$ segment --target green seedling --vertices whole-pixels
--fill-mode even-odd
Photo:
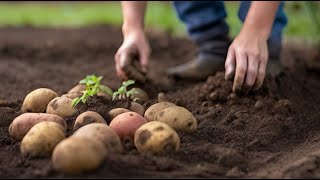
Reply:
[[[117,100],[115,99],[123,100],[127,100],[129,99],[131,95],[138,93],[135,89],[132,89],[128,91],[127,88],[129,86],[134,84],[136,82],[133,80],[130,80],[122,82],[122,86],[116,91],[114,92],[112,96],[112,100]],[[135,101],[139,100],[139,98],[135,98],[135,99],[132,100]]]
[[[102,85],[101,87],[100,83],[103,78],[103,76],[96,77],[98,76],[94,75],[87,75],[85,79],[82,80],[78,83],[83,84],[87,85],[86,86],[86,90],[81,92],[83,93],[83,95],[74,99],[73,98],[72,105],[73,107],[77,106],[80,102],[85,103],[87,102],[88,97],[93,97],[93,96],[98,94],[98,92],[103,91],[111,96],[114,94],[107,88],[102,88]]]

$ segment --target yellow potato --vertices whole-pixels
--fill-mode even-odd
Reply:
[[[43,121],[33,126],[23,138],[21,142],[20,149],[23,155],[28,155],[32,157],[45,157],[50,156],[55,146],[66,137],[66,133],[65,128],[61,125],[55,122],[45,121]]]
[[[134,102],[140,103],[138,104],[142,104],[149,100],[149,96],[148,95],[145,91],[140,88],[133,88],[131,89],[135,91],[138,93],[133,93],[130,97],[130,98],[132,101],[137,100]]]
[[[57,123],[61,125],[66,129],[67,127],[67,125],[64,119],[61,117],[57,115],[52,114],[40,113],[25,113],[15,118],[12,122],[9,127],[9,133],[13,138],[17,140],[21,140],[34,125],[43,121],[52,121]]]
[[[147,153],[160,154],[174,152],[178,151],[180,148],[180,139],[176,131],[172,128],[166,124],[158,121],[151,121],[139,127],[135,133],[134,138],[134,143],[137,149],[140,153]]]
[[[53,168],[58,171],[69,174],[79,174],[91,171],[97,169],[103,162],[107,154],[107,151],[103,143],[96,139],[90,138],[72,136],[67,138],[62,141],[54,148],[51,159],[52,160]]]
[[[139,114],[142,116],[144,115],[144,111],[145,111],[144,107],[140,104],[135,102],[131,102],[131,105],[129,109],[130,110]]]
[[[114,118],[118,115],[126,112],[130,112],[130,110],[123,108],[116,108],[111,110],[110,110],[108,114],[109,114],[112,120]]]
[[[47,88],[40,88],[33,91],[28,94],[27,95],[24,100],[21,109],[23,113],[30,112],[38,113],[42,113],[46,111],[47,106],[51,100],[59,96],[58,95],[58,94],[52,90]]]
[[[123,149],[120,138],[119,137],[112,128],[110,128],[107,124],[99,123],[92,123],[78,129],[72,136],[82,137],[86,137],[92,139],[96,139],[102,142],[103,142],[106,147],[108,152],[113,152],[118,153],[123,151]]]
[[[74,93],[70,93],[62,95],[61,97],[66,97],[72,99],[76,99],[74,98],[80,97],[84,94],[80,92],[72,92]]]
[[[57,97],[50,101],[50,102],[47,107],[46,113],[50,114],[54,114],[59,116],[63,118],[69,117],[73,115],[76,111],[76,109],[72,107],[72,99],[65,97]]]
[[[154,120],[157,121],[163,122],[167,124],[171,127],[176,130],[181,130],[187,132],[192,132],[196,130],[197,126],[197,121],[196,119],[191,112],[186,109],[186,108],[178,106],[174,106],[163,109],[162,111],[161,111],[156,115]]]
[[[67,94],[76,93],[78,93],[86,90],[86,85],[84,84],[79,84],[75,86],[67,92]]]
[[[153,121],[158,112],[159,112],[164,109],[168,107],[175,106],[176,106],[176,105],[170,102],[160,102],[152,105],[145,111],[144,116],[148,121]]]
[[[81,127],[83,126],[94,122],[107,124],[105,120],[99,113],[92,111],[87,111],[79,115],[76,119],[74,124],[73,131],[75,131]]]

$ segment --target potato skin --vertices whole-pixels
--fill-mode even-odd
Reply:
[[[44,113],[46,110],[47,106],[51,100],[59,96],[58,95],[58,94],[52,90],[47,88],[41,88],[34,90],[25,96],[21,109],[23,113],[29,112],[40,113]]]
[[[125,112],[132,112],[130,110],[123,108],[116,108],[111,110],[108,112],[108,113],[112,120],[113,119],[116,117],[116,116]]]
[[[97,94],[97,96],[101,96],[106,98],[106,99],[110,100],[112,99],[112,95],[111,95],[105,92],[111,92],[109,93],[113,94],[113,90],[107,86],[103,85],[101,85],[99,86],[100,90]]]
[[[73,131],[75,131],[81,127],[94,122],[107,124],[105,120],[99,113],[92,111],[88,111],[84,112],[77,117],[74,124]]]
[[[74,98],[80,97],[84,94],[80,92],[74,92],[72,93],[68,93],[61,96],[62,97],[66,97],[72,99],[76,99]]]
[[[186,109],[186,108],[179,106],[173,106],[164,109],[161,111],[156,115],[154,120],[157,121],[163,122],[167,124],[171,127],[176,130],[181,130],[187,132],[192,132],[196,130],[197,126],[197,121],[191,112]]]
[[[24,155],[28,155],[32,157],[45,157],[50,156],[55,146],[66,137],[66,133],[65,128],[61,125],[55,122],[45,121],[43,121],[33,126],[23,138],[20,145],[20,149],[22,154]]]
[[[71,174],[79,174],[94,170],[98,168],[103,162],[107,154],[107,151],[103,143],[95,139],[82,137],[70,136],[59,143],[54,149],[51,158],[54,169],[60,172]]]
[[[102,142],[103,142],[106,147],[108,152],[117,153],[119,153],[123,151],[123,149],[121,141],[119,137],[114,130],[107,125],[108,124],[98,123],[92,123],[78,129],[76,132],[74,132],[72,136],[82,137],[86,137],[92,139],[96,139]]]
[[[135,88],[137,87],[133,88],[131,88],[137,92],[138,93],[133,93],[130,97],[131,101],[134,101],[135,98],[140,98],[135,101],[136,102],[140,104],[142,104],[148,101],[149,100],[149,96],[148,95],[145,91],[140,88]]]
[[[84,84],[79,84],[75,86],[68,91],[67,94],[76,93],[78,93],[86,90],[86,85]]]
[[[73,115],[76,111],[76,109],[72,107],[72,99],[65,97],[57,97],[50,101],[50,102],[47,107],[46,113],[50,114],[54,114],[59,116],[63,118],[69,117]]]
[[[43,121],[52,121],[57,123],[61,125],[66,129],[67,127],[67,125],[64,119],[61,117],[57,115],[52,114],[40,113],[25,113],[15,118],[12,122],[9,127],[9,133],[13,138],[17,140],[21,140],[34,125]]]
[[[134,143],[137,149],[140,153],[145,153],[162,154],[166,153],[177,152],[180,148],[180,138],[175,130],[166,124],[158,121],[152,121],[143,125],[139,128],[137,130],[135,133],[134,138]]]
[[[169,102],[160,102],[152,105],[145,111],[144,116],[148,121],[153,121],[158,112],[159,112],[164,109],[168,107],[175,106],[177,106],[173,103]]]
[[[147,122],[146,119],[137,113],[135,112],[127,112],[120,114],[113,119],[110,123],[109,126],[117,133],[121,140],[127,137],[131,139],[133,139],[135,131],[142,125],[146,123]]]
[[[142,116],[144,115],[144,111],[145,111],[144,107],[140,104],[135,102],[131,102],[131,105],[129,109],[130,110],[139,114]]]

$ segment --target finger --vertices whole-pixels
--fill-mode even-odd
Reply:
[[[127,79],[127,76],[126,75],[120,66],[120,54],[118,51],[115,56],[115,64],[117,76],[122,79]]]
[[[237,51],[236,52],[236,71],[233,86],[233,92],[236,92],[241,91],[245,78],[246,73],[247,69],[247,55],[244,53]]]
[[[129,52],[126,51],[122,52],[119,56],[119,65],[122,70],[126,65],[130,64],[132,60],[132,56]]]
[[[248,56],[248,67],[245,80],[245,90],[248,92],[254,85],[256,81],[258,73],[259,63],[258,63],[260,59],[259,58],[258,56]]]
[[[140,53],[140,58],[141,56],[140,62],[141,66],[141,70],[145,73],[147,72],[148,64],[149,62],[150,52],[149,50],[145,50],[145,51]]]
[[[235,71],[235,55],[234,50],[233,48],[229,48],[228,53],[226,58],[225,67],[225,80],[230,80],[234,77]]]
[[[253,91],[256,91],[262,86],[265,76],[266,69],[267,63],[268,62],[266,57],[265,60],[262,60],[259,65],[257,78],[253,89],[255,90]]]

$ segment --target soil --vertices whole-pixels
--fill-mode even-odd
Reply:
[[[149,92],[150,100],[143,105],[147,107],[156,102],[159,91],[163,92],[166,99],[191,111],[198,121],[197,131],[192,133],[178,132],[181,139],[181,147],[178,152],[164,155],[139,154],[131,142],[124,142],[125,152],[121,154],[110,154],[97,170],[80,175],[71,176],[57,172],[53,169],[50,157],[42,158],[31,158],[20,155],[20,143],[9,136],[8,129],[11,121],[21,113],[20,109],[25,96],[34,89],[45,87],[52,89],[60,95],[64,94],[88,74],[104,75],[103,83],[115,89],[122,83],[116,76],[113,57],[122,40],[121,29],[116,27],[100,26],[77,29],[51,29],[26,27],[14,28],[0,28],[0,131],[0,178],[64,178],[68,177],[91,178],[142,178],[152,177],[165,178],[306,178],[320,178],[320,74],[319,68],[320,52],[318,47],[306,48],[302,45],[284,44],[282,61],[286,68],[284,72],[275,77],[267,76],[261,89],[256,92],[251,92],[244,97],[231,93],[232,82],[224,80],[224,72],[220,72],[201,82],[173,81],[166,77],[165,70],[169,67],[183,63],[193,57],[197,50],[194,44],[188,39],[171,37],[169,34],[148,32],[153,53],[150,61],[149,83],[136,85]],[[111,108],[119,106],[124,107],[128,105],[124,102],[112,102],[98,97],[94,97],[88,100],[88,104],[77,106],[79,113],[89,110],[95,110],[110,122],[110,118],[106,114]],[[72,127],[77,114],[66,119],[68,126],[68,135],[72,134]]]

